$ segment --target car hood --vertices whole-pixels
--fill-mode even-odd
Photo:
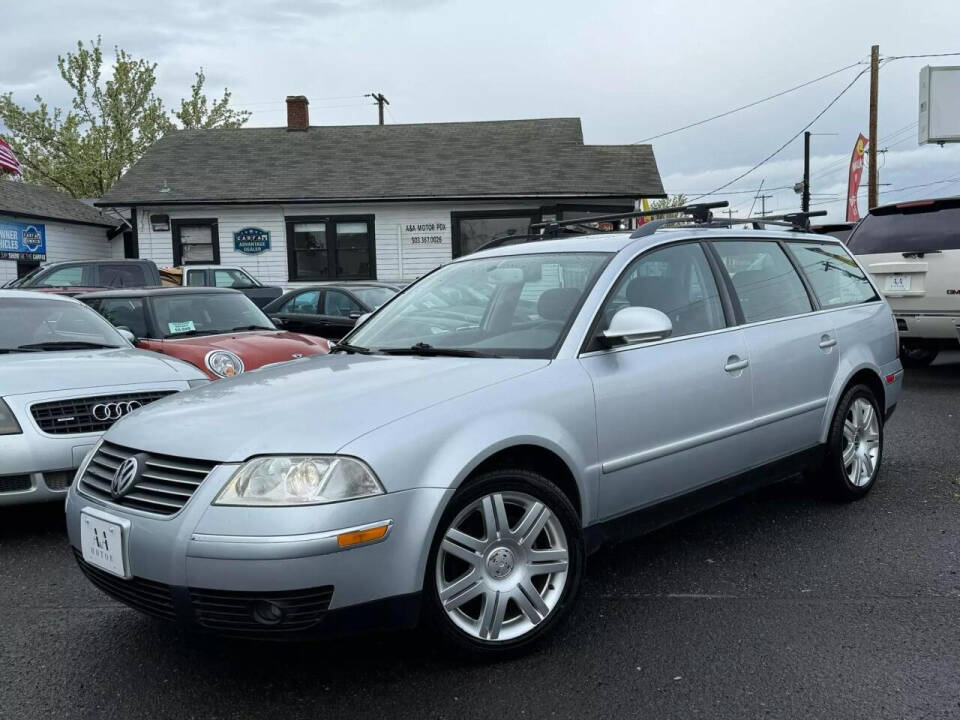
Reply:
[[[256,371],[157,401],[117,425],[105,436],[113,443],[158,453],[224,462],[238,462],[259,454],[308,454],[333,453],[361,435],[420,410],[549,365],[549,360],[348,355],[340,353],[315,356]]]
[[[155,353],[129,348],[57,351],[0,354],[0,396],[26,394],[83,388],[171,381],[183,381],[205,377],[196,368],[176,360],[165,358]]]

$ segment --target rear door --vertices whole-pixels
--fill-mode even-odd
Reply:
[[[943,314],[960,314],[960,198],[902,203],[874,209],[863,219],[849,239],[848,245],[875,279],[879,288],[889,299],[894,311],[901,312]]]
[[[839,364],[836,333],[830,313],[816,313],[816,301],[785,247],[773,239],[745,239],[718,240],[711,243],[729,277],[743,317],[743,330],[752,372],[752,386],[756,429],[751,433],[760,462],[772,461],[814,446],[818,443],[830,389]]]
[[[349,294],[341,290],[327,289],[324,293],[322,309],[320,315],[321,326],[319,334],[332,339],[340,339],[353,328],[357,320],[366,310]]]
[[[319,334],[323,324],[318,313],[322,295],[322,291],[315,289],[302,291],[291,297],[275,312],[271,313],[270,317],[280,326],[284,329],[296,332],[302,332],[310,334]]]

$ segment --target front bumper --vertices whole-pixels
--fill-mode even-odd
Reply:
[[[59,437],[38,435],[29,424],[20,434],[0,436],[0,506],[49,501],[62,501],[78,466],[99,439],[100,434],[72,435]]]
[[[416,489],[328,505],[279,508],[251,508],[216,506],[210,504],[237,466],[224,464],[214,469],[181,511],[166,518],[90,499],[72,487],[67,504],[67,528],[72,547],[79,553],[81,516],[85,509],[123,523],[128,578],[120,578],[81,564],[89,579],[114,597],[142,611],[185,623],[188,627],[230,635],[300,636],[341,632],[345,624],[351,627],[405,626],[411,619],[422,587],[428,551],[440,516],[451,491],[437,488]],[[382,540],[344,549],[336,546],[336,533],[390,520],[391,528]],[[254,623],[256,612],[266,601],[287,609],[290,618],[273,626]],[[209,618],[210,607],[234,614],[236,627]],[[321,613],[313,623],[306,623],[301,605],[306,603]],[[158,611],[151,598],[164,605]]]

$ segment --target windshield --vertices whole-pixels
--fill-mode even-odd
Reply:
[[[848,246],[858,255],[885,253],[923,252],[960,249],[960,199],[919,204],[906,204],[871,211],[859,224],[848,240]]]
[[[364,287],[360,288],[350,288],[354,295],[370,308],[376,308],[382,305],[395,295],[397,291],[389,288],[373,287]]]
[[[128,347],[127,343],[106,320],[89,308],[81,304],[52,299],[18,298],[0,298],[0,352],[39,350],[65,350],[92,347]]]
[[[167,338],[179,336],[216,334],[244,330],[275,330],[275,326],[249,298],[239,293],[192,293],[188,294],[155,295],[151,299],[153,311],[161,338]]]
[[[416,283],[352,333],[346,341],[352,346],[380,350],[410,348],[426,353],[432,350],[458,350],[477,354],[515,357],[548,358],[553,356],[582,301],[609,258],[609,253],[547,253],[474,259],[448,264]]]

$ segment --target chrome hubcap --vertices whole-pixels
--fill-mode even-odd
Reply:
[[[436,585],[440,601],[448,617],[463,631],[475,638],[491,641],[505,641],[519,637],[532,630],[549,616],[561,598],[566,583],[569,557],[566,535],[559,520],[543,503],[523,492],[492,493],[471,503],[457,515],[446,530],[436,557]]]
[[[880,429],[879,420],[873,406],[864,398],[857,398],[848,410],[844,420],[842,460],[845,473],[851,484],[858,487],[868,484],[874,476],[880,454]]]

